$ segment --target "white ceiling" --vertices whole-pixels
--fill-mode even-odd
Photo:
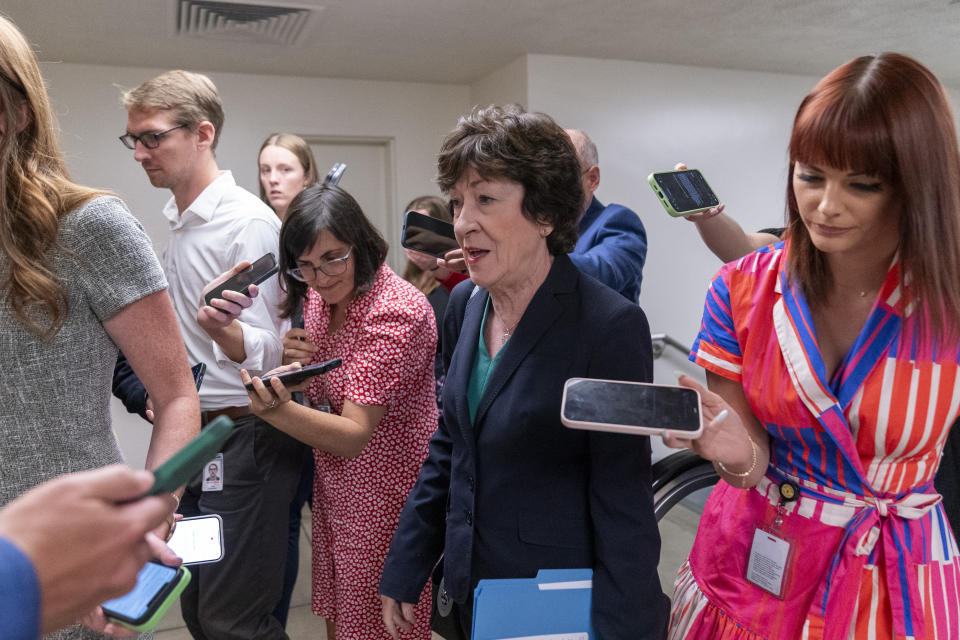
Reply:
[[[960,87],[960,0],[383,0],[294,0],[288,3],[267,0],[263,3],[318,8],[300,45],[293,47],[174,36],[175,0],[2,0],[0,11],[15,21],[35,46],[42,60],[95,64],[309,76],[451,83],[469,83],[523,54],[553,54],[820,75],[853,56],[892,49],[912,55],[931,67],[946,84]]]

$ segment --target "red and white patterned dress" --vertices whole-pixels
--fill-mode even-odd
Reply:
[[[339,356],[344,365],[314,380],[305,392],[314,408],[328,402],[333,413],[340,415],[346,398],[359,405],[385,406],[387,410],[362,453],[350,460],[316,449],[313,498],[313,613],[335,623],[338,640],[389,640],[383,625],[378,587],[383,565],[402,508],[427,455],[429,440],[437,426],[438,413],[435,396],[434,363],[437,333],[432,309],[423,294],[382,264],[371,289],[349,302],[342,327],[331,335],[327,334],[331,309],[316,292],[309,290],[304,312],[305,330],[318,349],[314,363]],[[430,588],[428,583],[417,606],[417,626],[402,638],[430,640]]]

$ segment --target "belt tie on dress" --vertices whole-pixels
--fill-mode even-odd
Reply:
[[[831,559],[826,578],[820,585],[808,615],[824,620],[824,640],[842,640],[847,638],[859,593],[859,582],[868,559],[879,541],[883,556],[881,571],[885,573],[887,593],[891,606],[896,637],[925,637],[924,620],[914,560],[908,546],[907,521],[921,519],[943,499],[934,489],[931,481],[911,492],[891,498],[858,495],[833,490],[821,491],[811,488],[809,483],[799,484],[801,494],[812,498],[856,508],[857,512],[845,526],[843,535]],[[782,476],[771,466],[771,476]],[[771,478],[776,482],[788,478]]]

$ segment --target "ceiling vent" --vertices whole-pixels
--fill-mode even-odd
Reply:
[[[311,8],[257,3],[225,2],[210,0],[177,0],[176,21],[176,34],[185,36],[282,45],[296,45],[303,37],[307,26],[315,10]]]

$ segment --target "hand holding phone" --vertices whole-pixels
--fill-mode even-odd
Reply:
[[[282,342],[283,348],[283,365],[288,365],[298,362],[308,362],[312,361],[317,350],[317,346],[311,342],[305,329],[301,328],[291,328],[285,335]]]
[[[233,421],[222,414],[206,425],[198,435],[170,458],[154,470],[154,484],[146,495],[157,495],[163,493],[170,493],[183,486],[197,473],[201,471],[204,465],[218,453],[233,430]]]
[[[178,522],[172,536],[166,545],[182,560],[184,565],[189,565],[211,563],[221,560],[224,552],[223,543],[223,526],[221,517],[216,514],[184,518]]]
[[[136,586],[127,594],[103,603],[102,608],[107,620],[140,632],[150,631],[157,626],[172,604],[176,601],[191,579],[191,573],[182,567],[174,568],[153,562],[148,562],[138,574]]]
[[[207,306],[211,306],[214,299],[223,299],[223,292],[228,290],[237,292],[247,296],[250,292],[250,285],[259,285],[279,271],[275,256],[271,253],[267,253],[246,268],[235,274],[213,288],[205,294],[204,299]]]
[[[679,217],[702,212],[715,207],[721,203],[699,170],[695,169],[682,169],[678,170],[652,173],[648,177],[648,182],[659,199],[661,204],[671,216]]]
[[[696,439],[703,433],[700,393],[687,387],[620,381],[580,378],[571,378],[565,382],[561,407],[561,421],[568,428],[631,434],[672,436],[685,439]]]
[[[413,211],[409,211],[405,214],[401,242],[402,247],[443,259],[446,253],[459,247],[454,231],[454,224]]]
[[[293,387],[311,378],[325,373],[342,365],[342,359],[338,358],[334,358],[320,363],[313,364],[283,372],[264,376],[261,380],[267,389],[272,389],[271,380],[276,379],[283,383],[285,387]],[[245,383],[245,388],[249,391],[256,391],[252,381]]]

